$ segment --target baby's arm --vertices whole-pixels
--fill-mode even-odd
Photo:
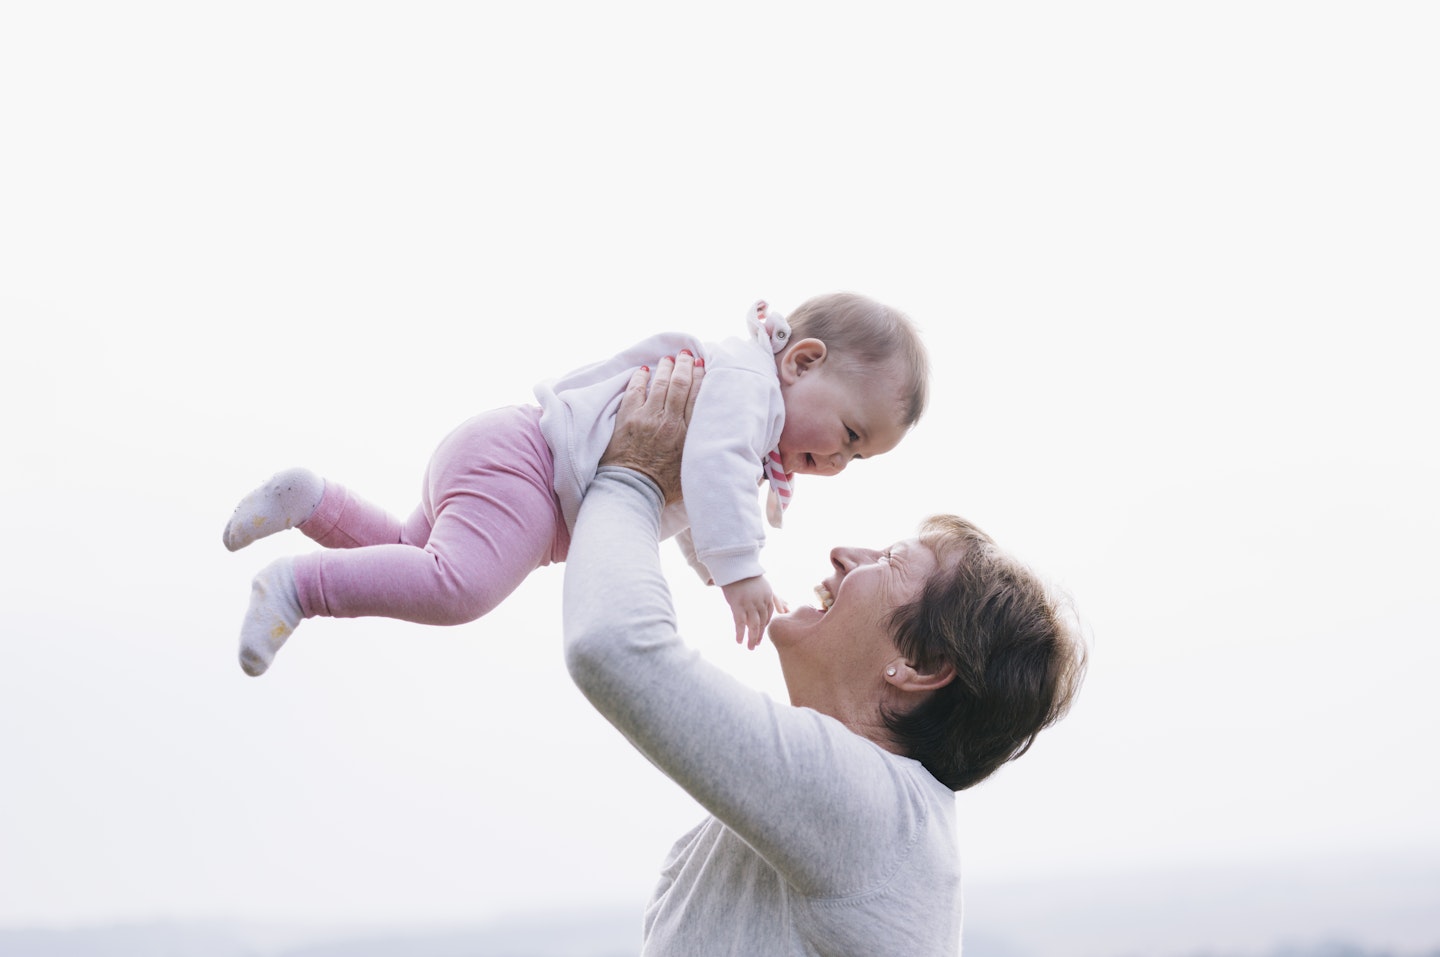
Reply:
[[[731,362],[707,363],[705,387],[698,399],[687,436],[681,465],[685,507],[696,557],[707,568],[715,583],[722,586],[765,574],[759,558],[765,535],[757,493],[762,470],[761,462],[779,433],[784,414],[772,373]]]
[[[773,591],[766,578],[761,575],[743,579],[721,587],[732,612],[735,625],[735,635],[737,643],[746,641],[748,648],[752,650],[757,647],[774,612],[785,613],[789,608]]]
[[[715,583],[709,570],[699,558],[693,539],[692,531],[687,527],[678,532],[675,536],[676,541],[691,568],[697,573],[701,581],[707,585],[714,585]]]

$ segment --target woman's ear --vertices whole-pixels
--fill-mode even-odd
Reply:
[[[947,662],[943,662],[931,669],[922,670],[902,658],[897,658],[889,662],[885,670],[886,681],[900,690],[910,692],[925,692],[937,690],[952,682],[956,675],[953,665]]]
[[[827,354],[827,348],[822,340],[815,338],[807,338],[793,342],[781,356],[779,372],[782,383],[791,384],[807,372],[813,371],[823,364]]]

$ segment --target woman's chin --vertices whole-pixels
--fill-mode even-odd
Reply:
[[[772,641],[782,643],[790,636],[801,630],[814,626],[823,618],[825,613],[820,609],[808,605],[793,606],[789,612],[774,617],[769,626],[769,634]]]

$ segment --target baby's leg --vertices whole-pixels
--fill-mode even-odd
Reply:
[[[384,545],[408,548],[418,554],[431,529],[422,506],[405,526],[381,508],[373,506],[334,482],[323,481],[323,496],[305,520],[294,526],[325,547],[351,549]],[[277,652],[305,616],[301,608],[294,569],[295,559],[286,557],[267,566],[253,579],[250,604],[241,630],[240,663],[248,675],[257,676],[266,672]],[[270,488],[285,490],[287,483],[273,479],[250,496],[247,501],[261,496]]]
[[[327,548],[348,549],[367,546],[403,544],[417,548],[423,547],[429,533],[429,522],[424,516],[423,502],[408,522],[403,524],[387,511],[372,504],[332,480],[326,480],[322,497],[306,520],[297,527],[303,534]]]
[[[299,526],[309,518],[322,500],[327,485],[321,477],[303,468],[294,468],[276,474],[244,497],[237,506],[224,530],[223,541],[228,550],[236,551],[260,539],[288,528]]]
[[[302,617],[293,571],[293,559],[286,557],[273,562],[253,579],[250,604],[242,626],[239,658],[242,669],[251,676],[257,676],[267,671],[275,654],[298,625]]]
[[[368,545],[407,543],[422,547],[430,527],[419,511],[404,525],[388,512],[366,501],[332,480],[326,480],[302,467],[277,473],[243,498],[225,528],[223,537],[227,549],[236,551],[264,537],[292,527],[328,548],[350,548]]]
[[[427,472],[421,510],[397,534],[407,544],[387,544],[311,553],[293,559],[293,581],[301,615],[340,617],[381,616],[428,624],[451,625],[475,620],[494,608],[535,568],[564,559],[569,537],[553,488],[553,459],[538,429],[539,410],[533,406],[497,409],[466,422],[440,444]],[[278,647],[262,624],[267,619],[259,616],[250,636],[242,636],[242,660],[251,655],[247,671],[263,657],[265,666]],[[303,529],[325,545],[329,536],[318,527]]]

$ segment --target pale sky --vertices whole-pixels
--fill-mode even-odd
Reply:
[[[924,331],[937,368],[931,410],[897,451],[831,479],[806,479],[764,559],[782,595],[808,602],[834,544],[886,545],[938,510],[966,515],[1072,595],[1094,641],[1090,676],[1074,713],[1019,762],[960,799],[966,879],[979,882],[1242,862],[1303,866],[1321,856],[1440,854],[1436,591],[1440,472],[1433,337],[1440,311],[1439,12],[1429,3],[985,4],[724,4],[703,15],[670,3],[602,4],[10,4],[0,12],[0,316],[4,322],[0,721],[0,926],[207,917],[348,922],[465,921],[516,910],[644,902],[670,844],[702,813],[586,705],[563,671],[558,567],[540,571],[491,617],[451,630],[380,620],[306,622],[263,679],[244,677],[234,657],[251,574],[275,557],[316,547],[296,534],[228,554],[219,534],[237,498],[276,469],[304,464],[406,514],[435,441],[475,411],[529,400],[531,385],[665,328],[734,336],[756,297],[786,311],[817,292],[856,289],[907,310]],[[783,699],[772,649],[746,653],[728,640],[728,610],[665,548],[685,635],[716,662]]]

